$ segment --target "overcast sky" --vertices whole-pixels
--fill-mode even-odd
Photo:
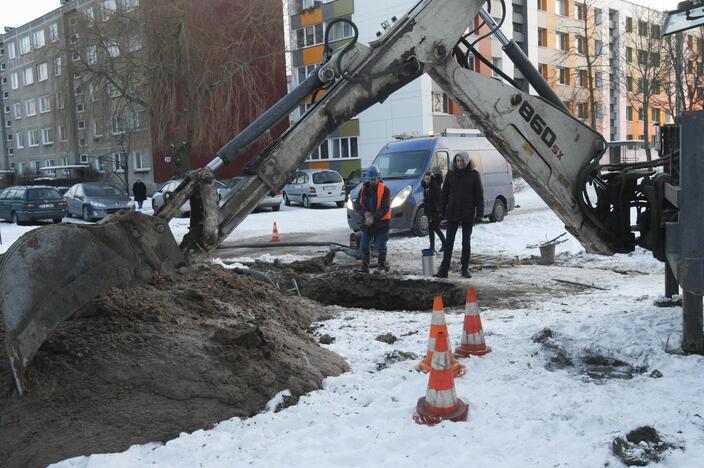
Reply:
[[[60,0],[0,0],[0,31],[3,31],[4,26],[20,26],[60,6]],[[636,3],[661,9],[675,9],[679,0],[630,0]],[[249,0],[253,2],[258,0]]]

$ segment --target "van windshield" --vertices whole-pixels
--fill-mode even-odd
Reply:
[[[374,162],[374,166],[378,168],[382,179],[388,180],[391,179],[410,179],[417,178],[425,172],[429,153],[428,151],[409,151],[405,152],[386,153],[378,155]]]

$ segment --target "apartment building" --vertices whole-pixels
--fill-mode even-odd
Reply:
[[[506,12],[501,30],[518,44],[574,115],[599,131],[610,141],[643,139],[645,135],[645,115],[651,140],[656,125],[671,121],[665,86],[650,83],[651,98],[646,110],[638,93],[643,80],[638,67],[648,53],[648,60],[664,60],[662,53],[644,52],[647,39],[658,35],[663,18],[661,13],[624,0],[514,0],[505,2]],[[449,129],[467,128],[473,125],[428,76],[423,76],[401,89],[382,104],[377,104],[337,129],[319,149],[311,155],[303,166],[336,169],[345,176],[353,169],[369,165],[380,148],[398,134],[424,135],[431,131],[438,135]],[[322,59],[322,45],[325,28],[334,19],[340,17],[351,19],[359,27],[359,41],[367,43],[374,40],[383,22],[404,15],[417,0],[392,0],[381,2],[370,0],[291,0],[289,4],[290,42],[292,50],[292,87],[301,82]],[[498,40],[492,37],[479,42],[476,47],[481,55],[514,80],[519,89],[530,90],[528,83],[504,53]],[[344,44],[352,35],[352,29],[343,24],[336,24],[332,33],[334,48]],[[470,63],[476,72],[502,79],[495,71],[475,57],[470,56]],[[501,2],[492,0],[491,13],[497,22],[503,17]],[[488,28],[482,27],[471,39],[485,34]],[[305,107],[291,117],[299,118]],[[472,28],[480,23],[475,17]]]
[[[144,109],[132,108],[129,117],[116,108],[114,91],[105,86],[99,90],[97,82],[88,82],[77,49],[85,27],[84,19],[108,23],[114,15],[138,14],[139,0],[62,0],[60,8],[15,29],[8,28],[0,37],[4,53],[0,59],[4,132],[3,163],[6,169],[15,170],[17,180],[51,177],[68,177],[78,169],[82,175],[92,174],[119,183],[124,171],[129,171],[129,181],[139,177],[150,186],[154,185],[150,130]],[[137,30],[131,52],[136,52],[142,48]],[[116,43],[114,53],[120,53]]]
[[[203,167],[223,145],[286,92],[281,0],[209,0],[205,2],[190,0],[183,4],[193,8],[193,17],[182,23],[191,35],[181,43],[170,43],[166,56],[159,56],[152,46],[163,37],[153,28],[171,28],[180,17],[174,13],[174,4],[167,0],[61,0],[61,7],[26,24],[0,34],[0,103],[2,111],[2,143],[0,147],[0,171],[14,171],[16,180],[66,176],[72,171],[118,183],[141,178],[151,191],[185,167]],[[237,175],[255,152],[256,148],[217,172],[222,179]],[[182,78],[186,72],[178,60],[189,60],[195,68],[187,77],[200,73],[187,90]],[[234,64],[211,84],[203,77],[212,72],[214,78],[232,60],[248,63],[243,73]],[[252,40],[240,53],[226,52],[233,41],[241,41]],[[156,89],[152,82],[155,76],[163,79],[164,87]],[[187,101],[188,93],[208,98]],[[166,77],[153,70],[175,70]],[[266,38],[260,30],[272,31]],[[159,66],[154,66],[155,57],[160,57]]]

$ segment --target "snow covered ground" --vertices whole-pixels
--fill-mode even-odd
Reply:
[[[572,237],[557,250],[568,254],[559,266],[545,267],[533,265],[478,271],[477,278],[511,286],[549,288],[557,276],[603,287],[608,290],[586,289],[580,293],[547,295],[525,307],[509,309],[481,308],[487,343],[494,351],[484,357],[467,359],[468,374],[455,380],[457,394],[471,405],[468,422],[421,426],[412,421],[417,399],[425,394],[428,376],[411,370],[415,361],[393,362],[378,370],[388,353],[399,351],[425,354],[430,313],[368,310],[328,307],[334,318],[324,322],[317,332],[337,338],[329,347],[349,361],[353,371],[325,381],[325,389],[303,397],[298,404],[277,413],[268,410],[248,420],[232,419],[168,442],[134,446],[123,453],[90,455],[60,462],[55,467],[235,467],[291,467],[376,466],[441,467],[472,465],[482,467],[572,467],[623,466],[610,450],[613,439],[641,426],[652,426],[674,447],[661,462],[649,466],[700,467],[704,454],[704,405],[701,394],[704,377],[704,357],[665,354],[664,349],[667,337],[681,331],[681,308],[657,308],[652,303],[663,291],[662,266],[645,251],[611,257],[596,257],[585,253]],[[562,224],[531,190],[516,194],[519,207],[501,223],[477,225],[473,237],[473,252],[509,257],[537,255],[537,250],[525,247],[563,233]],[[270,235],[274,219],[281,232],[320,232],[346,229],[345,209],[282,208],[280,213],[261,213],[248,217],[236,232],[238,239]],[[598,378],[585,373],[584,357],[597,355],[617,359],[636,369],[632,379]],[[427,240],[395,235],[390,242],[390,256],[395,266],[420,269],[419,250],[427,246]],[[454,309],[447,317],[451,338],[456,344],[461,332],[462,314]],[[552,351],[531,338],[545,328],[553,330]],[[550,366],[556,348],[574,366]],[[390,332],[400,339],[391,345],[374,340],[376,336]],[[177,235],[185,229],[185,219],[171,223]],[[15,235],[2,224],[3,241]],[[261,251],[267,260],[278,253]]]

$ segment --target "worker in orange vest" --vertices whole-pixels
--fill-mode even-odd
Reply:
[[[378,271],[388,271],[388,266],[386,262],[387,254],[387,243],[389,236],[391,214],[390,205],[390,192],[380,179],[380,174],[376,166],[371,166],[366,173],[365,182],[354,204],[356,213],[362,218],[360,247],[362,256],[362,269],[365,273],[369,271],[370,245],[373,240],[378,250]]]

